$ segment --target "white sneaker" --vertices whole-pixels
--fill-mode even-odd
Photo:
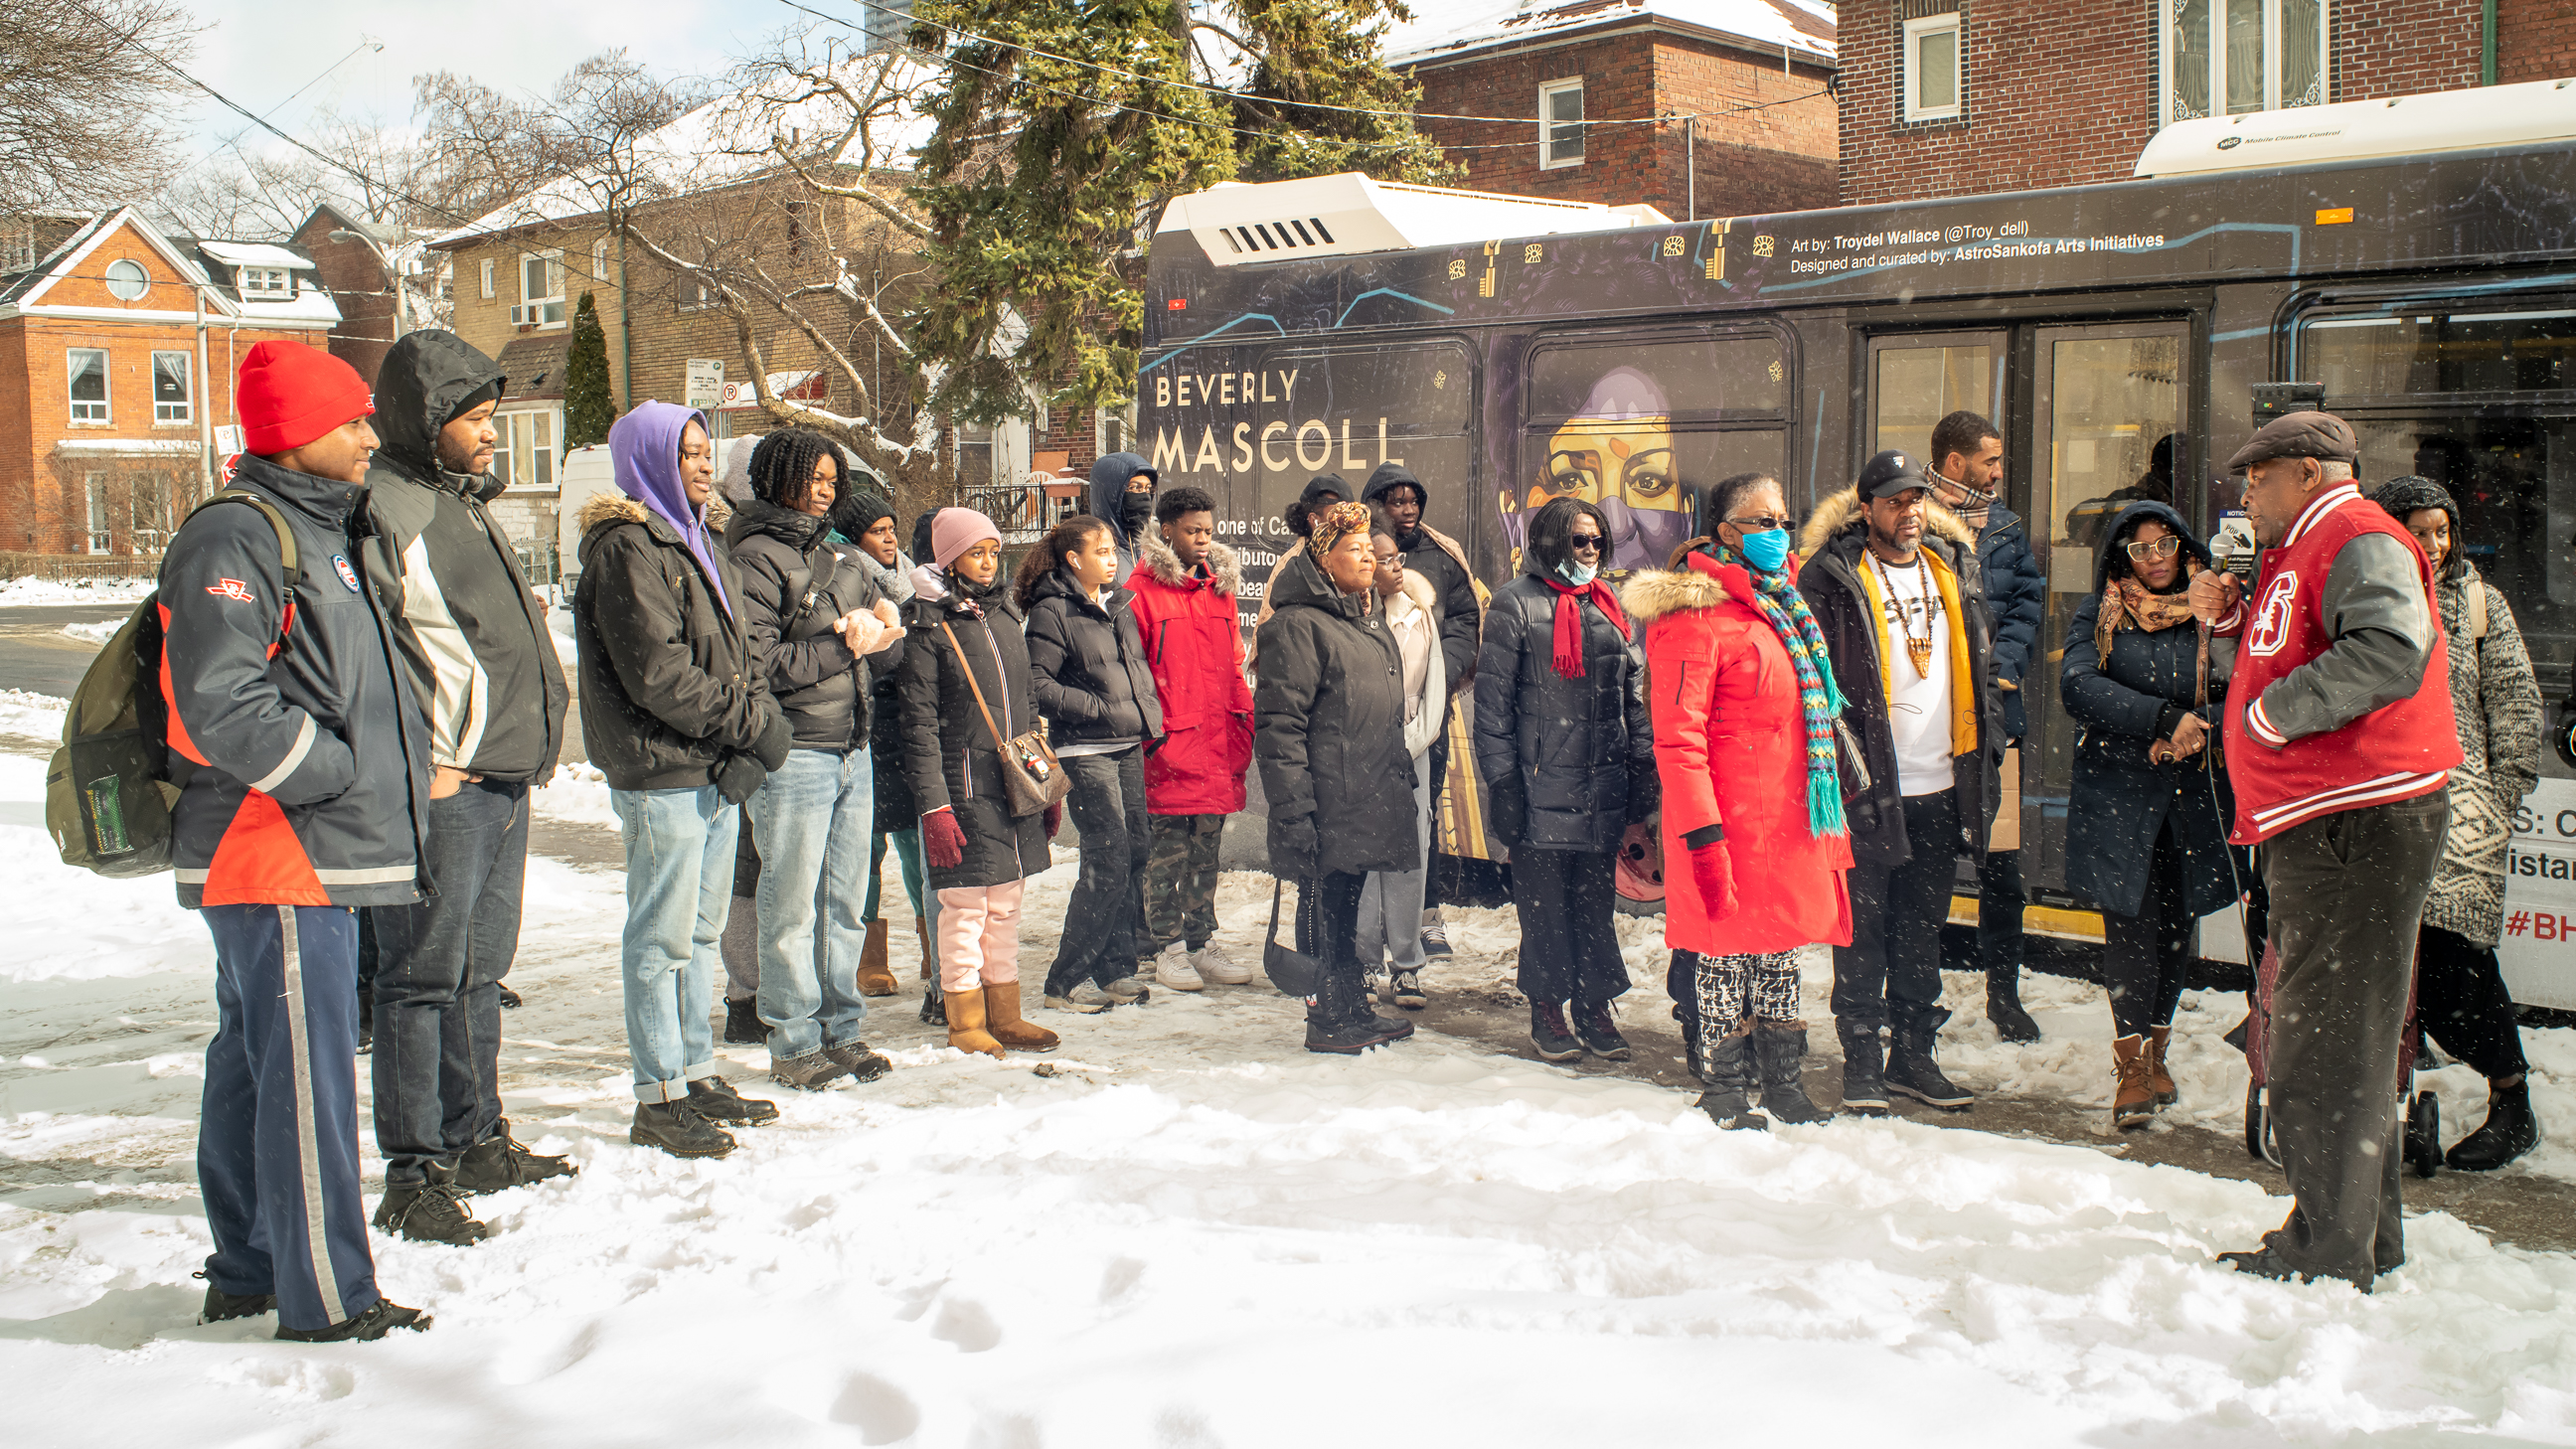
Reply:
[[[1064,1010],[1086,1014],[1098,1014],[1122,1003],[1104,993],[1093,983],[1086,980],[1079,983],[1067,993],[1049,994],[1043,999],[1049,1009]]]
[[[1209,983],[1225,985],[1245,985],[1251,982],[1254,974],[1251,969],[1234,963],[1218,946],[1212,942],[1189,956],[1191,964],[1202,979]]]
[[[1116,978],[1100,988],[1114,1004],[1140,1003],[1150,997],[1150,990],[1139,976],[1130,975]]]
[[[1207,983],[1194,967],[1182,943],[1174,943],[1155,959],[1154,978],[1160,985],[1175,991],[1202,991]]]

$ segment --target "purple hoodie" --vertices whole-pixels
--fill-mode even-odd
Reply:
[[[686,407],[647,400],[613,423],[608,440],[616,484],[626,496],[640,502],[671,525],[680,535],[698,561],[720,605],[731,615],[731,604],[709,549],[702,508],[690,505],[678,472],[679,448],[686,425],[694,420],[712,441],[712,432],[703,413]]]

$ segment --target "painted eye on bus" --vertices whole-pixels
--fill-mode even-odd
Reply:
[[[1627,459],[1622,476],[1622,489],[1625,494],[1648,499],[1658,499],[1671,492],[1676,483],[1673,477],[1673,456],[1670,449],[1655,448],[1638,451]]]

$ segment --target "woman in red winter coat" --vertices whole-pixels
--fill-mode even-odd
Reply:
[[[1812,943],[1849,944],[1852,923],[1844,873],[1853,865],[1842,804],[1834,719],[1843,702],[1816,626],[1798,590],[1783,493],[1775,479],[1752,473],[1717,484],[1702,517],[1717,521],[1712,536],[1686,544],[1672,571],[1640,573],[1622,592],[1626,610],[1643,628],[1662,807],[1668,945],[1699,954],[1696,988],[1705,1092],[1697,1104],[1724,1128],[1767,1128],[1765,1113],[1791,1124],[1827,1120],[1801,1089],[1798,1072],[1806,1047],[1796,952]]]

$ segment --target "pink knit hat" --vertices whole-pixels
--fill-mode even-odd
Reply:
[[[985,540],[1000,541],[1001,536],[995,524],[978,510],[961,507],[946,507],[938,511],[933,520],[931,532],[933,557],[938,566],[945,569],[977,543]]]

